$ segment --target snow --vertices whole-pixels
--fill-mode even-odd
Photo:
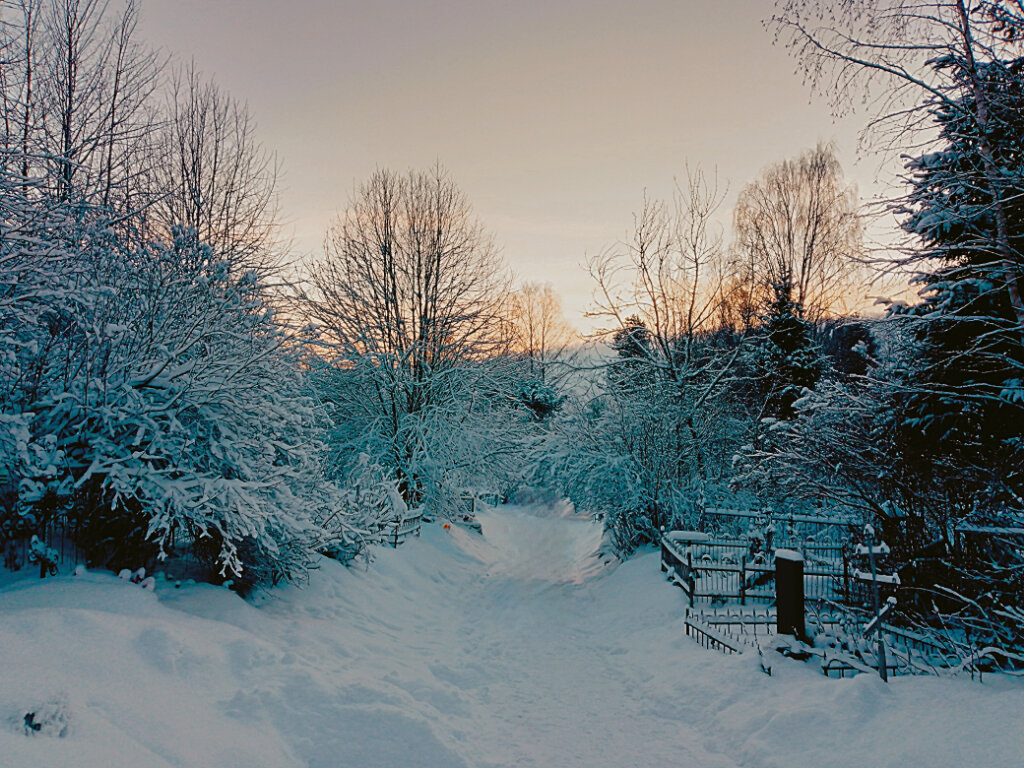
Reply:
[[[39,580],[36,573],[13,574],[0,587],[0,767],[95,768],[114,766],[439,768],[692,766],[696,768],[772,768],[832,765],[1019,768],[1024,745],[1019,719],[1024,707],[1024,683],[988,675],[983,684],[964,679],[899,678],[885,685],[870,675],[834,681],[799,663],[778,658],[771,678],[760,672],[755,655],[729,657],[705,650],[683,635],[683,594],[663,581],[656,553],[647,552],[615,567],[600,556],[600,528],[565,507],[545,509],[503,508],[481,512],[482,536],[464,528],[432,525],[396,550],[381,549],[369,569],[348,569],[326,560],[304,589],[289,587],[248,603],[224,588],[157,581],[155,592],[99,571]],[[27,736],[24,718],[31,711],[47,726]]]
[[[793,562],[802,562],[804,559],[802,553],[791,549],[780,548],[775,550],[775,556],[776,560],[780,559]]]
[[[703,532],[687,531],[671,531],[666,534],[666,538],[671,541],[679,543],[693,543],[711,541],[711,535]]]

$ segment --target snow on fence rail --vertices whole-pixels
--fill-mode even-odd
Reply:
[[[695,639],[702,647],[720,650],[728,654],[743,653],[745,649],[744,644],[741,640],[721,632],[717,628],[702,620],[703,616],[691,615],[689,608],[684,620],[686,635]]]
[[[770,609],[754,610],[735,610],[727,611],[687,608],[684,620],[686,634],[695,638],[705,647],[715,647],[730,653],[741,653],[746,649],[753,648],[758,649],[761,643],[765,642],[776,633],[777,621],[775,611]]]
[[[421,531],[423,519],[422,511],[387,522],[383,526],[384,542],[396,548],[410,536],[419,536]]]
[[[835,514],[812,515],[744,510],[708,506],[700,515],[696,526],[719,537],[746,536],[751,528],[762,527],[769,529],[777,541],[776,546],[783,546],[796,549],[798,541],[824,543],[828,542],[845,544],[860,525]]]
[[[796,640],[787,640],[778,647],[778,621],[775,609],[736,606],[699,608],[687,607],[684,620],[685,633],[704,647],[730,654],[754,650],[763,656],[765,649],[776,647],[788,655],[803,659],[816,659],[823,675],[842,678],[862,672],[877,672],[879,663],[873,640],[864,625],[843,608],[818,601],[808,618],[819,641],[812,645]],[[888,653],[886,668],[889,674],[954,674],[966,672],[981,679],[983,654],[973,649],[966,655],[958,655],[928,637],[905,628],[883,622],[882,629]],[[762,666],[769,674],[771,664],[762,662]]]
[[[773,552],[760,551],[749,541],[712,539],[707,533],[674,531],[663,535],[661,569],[668,574],[668,578],[683,589],[692,605],[699,600],[724,603],[734,601],[746,606],[747,602],[775,602],[775,570]],[[800,548],[807,564],[804,572],[805,592],[808,599],[851,597],[855,580],[844,547],[836,545],[803,543]]]
[[[685,634],[693,638],[703,647],[731,654],[756,650],[760,655],[776,641],[777,615],[773,609],[703,609],[687,608],[684,620]],[[961,659],[946,659],[944,663],[937,661],[943,654],[943,649],[919,635],[891,625],[882,625],[892,657],[886,662],[890,674],[934,672],[939,662],[944,669],[954,669],[963,664]],[[871,643],[864,638],[857,638],[862,641],[850,647],[816,647],[795,641],[789,642],[788,653],[803,658],[816,657],[824,676],[841,678],[862,672],[876,672],[878,663]],[[814,618],[818,630],[841,636],[848,617],[841,611],[819,612]],[[922,652],[927,648],[932,653]]]
[[[737,611],[707,610],[687,608],[684,623],[686,636],[693,638],[703,647],[731,654],[740,654],[753,649],[760,654],[776,640],[777,618],[774,610]],[[840,678],[863,672],[877,672],[877,660],[869,642],[853,650],[831,647],[818,648],[793,640],[786,651],[791,655],[803,658],[817,657],[823,676]],[[906,635],[904,630],[886,625],[884,629],[892,656],[887,662],[887,669],[892,674],[935,671],[930,662],[922,662],[920,652],[915,664],[910,646],[901,644],[897,639]],[[818,617],[819,626],[831,627],[834,631],[843,624],[844,617],[837,613],[829,617]],[[929,669],[922,669],[921,663],[929,664]],[[770,673],[770,666],[761,665]],[[949,663],[946,668],[953,668],[955,664]]]
[[[954,674],[966,671],[974,678],[976,672],[981,677],[980,656],[972,649],[968,655],[961,657],[924,635],[905,628],[882,622],[881,626],[887,653],[887,671],[891,674]],[[829,676],[844,677],[848,674],[864,671],[877,672],[878,662],[874,643],[866,634],[854,632],[844,638],[839,647],[828,647],[821,650],[822,672]]]
[[[879,659],[874,626],[880,626],[886,652],[886,670],[893,674],[956,674],[966,672],[980,680],[991,656],[1006,652],[979,648],[960,640],[916,631],[887,621],[884,610],[873,625],[869,620],[870,591],[873,583],[887,604],[901,587],[895,574],[872,574],[857,565],[865,547],[851,547],[851,538],[839,539],[837,532],[853,533],[852,524],[797,515],[783,516],[789,522],[834,526],[827,535],[809,536],[787,546],[802,553],[805,617],[815,626],[813,646],[799,641],[787,651],[801,659],[816,658],[824,675],[843,677],[865,671],[878,672]],[[709,532],[675,531],[664,534],[661,541],[661,567],[669,580],[683,589],[688,601],[685,622],[687,636],[694,637],[701,645],[728,653],[742,653],[745,648],[756,648],[763,658],[762,647],[779,627],[774,609],[747,607],[758,602],[776,602],[774,555],[785,539],[778,537],[763,516],[737,510],[712,510],[712,514],[743,519],[759,518],[760,525],[751,526],[749,539],[714,537]],[[762,668],[770,673],[771,664],[762,660]]]

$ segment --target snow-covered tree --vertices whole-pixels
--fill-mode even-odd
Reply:
[[[7,536],[33,534],[39,517],[19,504],[19,494],[27,493],[37,500],[59,496],[67,498],[69,490],[62,457],[46,436],[35,435],[32,429],[33,412],[29,405],[45,385],[42,375],[46,359],[54,352],[48,341],[84,306],[87,296],[75,287],[87,280],[86,265],[75,258],[67,240],[53,235],[74,225],[74,217],[66,205],[49,200],[21,176],[19,163],[11,163],[0,174],[0,510],[0,526]]]
[[[782,284],[771,287],[774,297],[755,333],[748,357],[751,369],[749,373],[757,387],[761,402],[760,412],[763,417],[787,419],[793,417],[793,405],[806,389],[814,387],[821,374],[824,361],[814,339],[814,327],[802,317],[802,310],[792,299],[792,288],[784,277]]]
[[[90,490],[96,503],[121,520],[137,509],[143,539],[164,548],[178,536],[209,547],[222,573],[251,578],[299,575],[324,536],[315,524],[332,512],[331,489],[319,468],[320,439],[317,415],[303,388],[301,352],[266,300],[265,288],[251,272],[233,277],[230,264],[184,232],[173,242],[107,265],[108,301],[100,302],[98,320],[85,330],[81,351],[86,366],[63,400],[63,406],[48,413],[53,432],[76,420],[75,445],[67,451],[76,469],[78,487]],[[82,524],[88,531],[97,524],[96,513],[84,513]]]
[[[1016,315],[1006,276],[1008,268],[1016,279],[1024,279],[1024,83],[1024,59],[1015,59],[976,70],[988,100],[985,139],[987,160],[982,156],[981,141],[975,124],[964,117],[975,112],[975,90],[966,83],[959,110],[936,104],[935,119],[940,128],[940,147],[909,161],[911,191],[906,198],[904,229],[916,238],[922,303],[898,312],[894,318],[908,324],[915,342],[905,396],[907,449],[928,464],[940,458],[955,472],[935,480],[950,484],[949,493],[961,497],[961,514],[997,515],[1001,509],[1017,510],[1024,521],[1024,349],[1024,326]],[[1009,266],[1001,255],[992,186],[987,180],[989,163],[994,163],[999,172],[998,193],[1005,216],[1004,233],[1014,262]]]
[[[5,420],[17,427],[14,443],[28,457],[33,444],[53,443],[73,493],[70,515],[76,537],[97,561],[124,566],[184,543],[208,558],[219,574],[254,582],[302,575],[316,552],[338,538],[352,540],[360,534],[351,517],[336,516],[337,489],[324,479],[322,424],[304,383],[302,346],[276,316],[264,286],[252,272],[235,276],[229,264],[188,233],[180,233],[173,243],[126,249],[104,229],[77,226],[67,233],[76,246],[67,261],[86,265],[85,278],[64,288],[78,297],[78,306],[59,315],[54,305],[28,345],[14,349],[16,375],[6,382]],[[41,498],[24,457],[12,467],[20,479],[20,502],[29,507]],[[334,521],[328,532],[320,524],[330,518]],[[49,274],[51,288],[60,275]]]
[[[346,503],[346,495],[327,476],[327,417],[309,382],[311,333],[296,327],[280,301],[280,274],[274,273],[274,165],[255,140],[249,114],[189,70],[171,96],[175,125],[167,125],[156,106],[163,60],[136,42],[137,6],[96,0],[23,0],[0,4],[0,100],[4,109],[0,130],[0,539],[41,534],[47,521],[60,516],[92,561],[133,568],[153,557],[188,550],[209,564],[211,574],[248,584],[302,576],[320,552],[351,558],[374,534],[374,514]]]
[[[953,516],[1018,514],[1024,507],[1024,481],[1019,473],[1024,371],[1024,306],[1019,285],[1024,278],[1024,237],[1020,225],[1024,187],[1021,153],[1024,131],[1021,110],[1024,105],[1024,10],[1018,2],[953,0],[920,3],[892,0],[822,4],[792,0],[782,3],[775,24],[796,48],[813,83],[828,87],[840,103],[849,100],[854,88],[881,97],[882,113],[875,119],[896,146],[919,145],[907,162],[909,193],[889,206],[902,220],[910,239],[889,264],[910,272],[921,291],[922,303],[905,310],[897,308],[892,321],[907,325],[911,340],[903,383],[903,446],[907,461],[950,471],[935,473],[936,482],[944,484]]]
[[[721,306],[726,297],[721,238],[715,231],[713,216],[721,202],[721,193],[701,173],[692,171],[671,207],[649,201],[638,216],[632,240],[604,253],[590,265],[600,301],[595,313],[612,322],[603,335],[611,348],[602,377],[594,382],[595,390],[574,405],[555,425],[550,456],[541,463],[552,483],[564,489],[580,507],[603,515],[618,547],[624,551],[656,539],[660,526],[677,523],[692,510],[692,500],[700,497],[704,485],[722,480],[737,438],[734,419],[723,406],[727,381],[740,346],[716,333]]]
[[[852,496],[867,501],[879,521],[889,521],[904,557],[916,568],[927,562],[955,563],[955,568],[925,575],[947,598],[955,592],[966,597],[954,621],[993,641],[1021,646],[1019,542],[1001,535],[1024,522],[1024,478],[1021,474],[1023,425],[1024,311],[1020,285],[1024,277],[1021,148],[1024,144],[1022,52],[1024,9],[1019,2],[954,0],[921,3],[904,0],[848,0],[831,4],[786,0],[774,22],[795,48],[813,84],[826,87],[842,108],[857,91],[882,108],[873,122],[894,148],[914,147],[907,163],[909,193],[889,206],[901,219],[909,241],[884,266],[907,270],[921,290],[920,304],[894,308],[879,335],[887,340],[890,355],[868,377],[807,398],[775,450],[776,468],[814,466],[825,488],[856,489]],[[814,440],[817,414],[860,413]],[[964,522],[988,531],[971,548],[962,548]],[[856,480],[848,468],[859,465],[876,477]]]
[[[909,145],[926,147],[938,139],[933,116],[940,112],[948,113],[947,126],[955,122],[973,147],[976,162],[970,178],[962,178],[989,200],[991,226],[988,241],[992,276],[997,278],[1018,323],[1024,327],[1024,305],[1020,284],[1020,259],[1010,231],[1013,177],[1005,174],[997,144],[1008,110],[1000,107],[1001,92],[997,86],[1020,56],[1024,29],[1024,10],[1016,0],[833,0],[779,0],[772,24],[778,36],[796,53],[810,84],[828,95],[837,110],[848,111],[854,103],[865,102],[878,107],[871,124],[873,133],[899,152]],[[910,254],[911,262],[921,260],[920,254]]]
[[[363,452],[390,469],[406,502],[415,506],[430,498],[452,495],[474,467],[481,469],[508,452],[496,412],[513,407],[517,399],[515,381],[503,359],[511,337],[505,311],[509,282],[491,239],[477,221],[466,198],[439,166],[428,172],[411,172],[404,176],[381,170],[358,188],[352,201],[329,232],[326,256],[312,267],[310,312],[325,333],[327,370],[320,375],[324,399],[332,405],[335,421],[334,440],[341,470]]]

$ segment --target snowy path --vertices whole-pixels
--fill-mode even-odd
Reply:
[[[258,608],[214,587],[160,588],[155,595],[98,573],[72,578],[14,580],[0,590],[0,768],[220,767],[429,768],[619,768],[683,765],[695,768],[825,766],[900,766],[1018,768],[1024,763],[1024,685],[1003,679],[985,683],[902,678],[887,687],[869,677],[833,682],[796,663],[778,663],[775,678],[764,677],[750,657],[726,657],[702,650],[682,635],[682,595],[662,581],[655,554],[642,555],[612,570],[595,557],[601,533],[594,524],[557,511],[506,508],[482,514],[484,536],[432,526],[398,550],[382,550],[369,570],[351,571],[327,562],[306,589],[284,589]],[[32,710],[47,716],[69,723],[68,736],[24,735],[23,715]]]

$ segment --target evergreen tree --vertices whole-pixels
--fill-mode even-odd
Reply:
[[[801,306],[792,297],[792,288],[788,279],[773,286],[773,298],[763,318],[759,342],[755,346],[754,372],[760,383],[761,394],[764,399],[763,415],[767,417],[790,419],[794,416],[794,404],[806,389],[813,388],[823,372],[821,354],[815,342],[813,326],[802,318]]]
[[[651,356],[651,334],[642,319],[637,314],[626,318],[624,325],[615,331],[610,344],[617,357],[607,369],[608,384],[615,390],[622,392],[634,392],[642,388],[645,379],[649,374],[647,363]]]
[[[529,411],[533,420],[539,422],[545,421],[558,412],[565,400],[565,396],[561,394],[552,386],[535,378],[526,378],[518,383],[517,394],[519,403]]]
[[[990,63],[979,70],[987,109],[986,132],[970,117],[977,112],[976,94],[965,84],[959,109],[942,103],[932,111],[941,131],[939,149],[912,159],[907,166],[913,175],[904,228],[920,241],[922,304],[896,313],[909,323],[917,349],[907,377],[901,433],[908,459],[945,470],[937,479],[965,517],[974,510],[998,517],[1006,506],[1020,508],[1024,484],[1024,331],[1013,307],[1010,277],[1024,279],[1024,67],[1024,60]],[[1008,242],[1016,261],[1008,268],[997,244],[996,197],[1006,214]],[[944,62],[958,76],[958,61]],[[999,169],[993,178],[991,162]]]

